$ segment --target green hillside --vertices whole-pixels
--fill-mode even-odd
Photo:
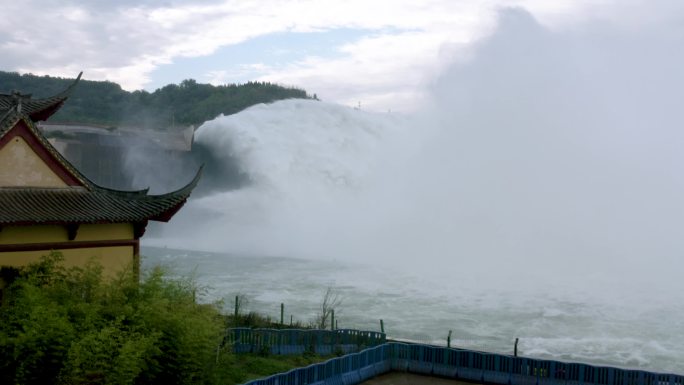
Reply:
[[[304,90],[263,82],[250,82],[243,84],[231,84],[219,86],[198,83],[192,79],[187,79],[178,84],[169,84],[152,92],[142,91],[127,92],[114,82],[81,80],[69,100],[60,111],[51,118],[51,122],[75,122],[114,126],[144,126],[154,128],[161,128],[173,125],[198,125],[221,114],[233,114],[255,104],[293,98],[311,98]],[[70,79],[0,71],[0,92],[5,93],[15,90],[33,94],[34,98],[51,96],[65,89],[74,79]]]

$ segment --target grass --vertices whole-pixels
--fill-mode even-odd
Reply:
[[[236,322],[234,315],[225,315],[225,323],[231,327],[261,328],[284,329],[310,329],[314,326],[311,324],[307,324],[297,321],[292,324],[287,323],[285,324],[281,324],[273,318],[254,312],[250,312],[246,314],[239,314]]]
[[[328,360],[335,356],[299,355],[280,356],[272,355],[266,357],[255,354],[232,354],[225,357],[223,363],[224,373],[221,373],[221,379],[228,385],[242,384],[251,380],[267,377],[274,374],[286,372],[292,369],[302,367]]]

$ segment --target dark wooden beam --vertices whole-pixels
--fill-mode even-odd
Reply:
[[[134,239],[139,239],[144,235],[148,222],[146,219],[145,221],[137,222],[133,224],[133,227]]]
[[[139,241],[135,239],[131,240],[107,240],[85,241],[57,242],[32,243],[22,244],[0,244],[0,253],[5,252],[37,251],[44,250],[59,250],[85,248],[100,248],[109,247],[132,246],[135,254],[139,253]]]
[[[77,224],[72,223],[65,225],[67,232],[68,240],[73,242],[76,238],[80,225],[81,224]]]

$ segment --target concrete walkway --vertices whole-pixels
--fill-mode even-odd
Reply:
[[[413,374],[396,372],[392,372],[374,378],[368,381],[362,383],[362,385],[473,385],[472,383],[435,377]]]

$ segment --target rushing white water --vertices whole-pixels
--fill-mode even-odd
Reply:
[[[453,328],[459,338],[505,350],[519,336],[527,354],[684,372],[684,338],[679,332],[684,314],[684,284],[680,276],[684,246],[684,194],[682,114],[678,104],[684,97],[684,80],[676,68],[684,68],[684,57],[654,30],[640,40],[593,26],[590,34],[553,34],[536,24],[527,14],[516,11],[504,16],[499,31],[473,51],[470,59],[447,70],[432,89],[432,107],[411,117],[372,113],[315,101],[292,100],[259,106],[203,124],[195,138],[226,163],[234,161],[250,181],[246,186],[193,199],[150,244],[224,253],[198,259],[213,267],[208,273],[218,288],[233,292],[241,285],[256,293],[263,303],[272,306],[282,301],[308,307],[329,281],[346,289],[349,320],[360,323],[381,318],[396,326],[397,337],[438,336]],[[269,260],[263,256],[304,258],[310,262],[288,259]],[[237,260],[224,254],[255,256]]]

